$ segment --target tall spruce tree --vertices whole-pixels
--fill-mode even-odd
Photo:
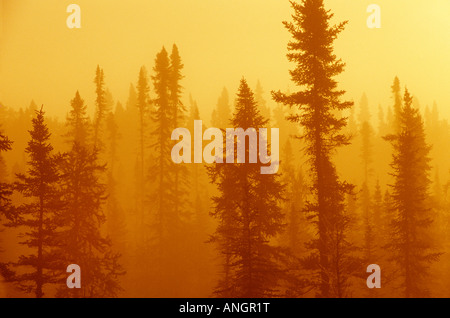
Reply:
[[[169,81],[170,103],[173,112],[172,123],[175,128],[184,126],[186,119],[186,108],[181,101],[182,87],[180,82],[184,77],[181,72],[184,67],[180,57],[178,48],[174,43],[170,57],[170,77]],[[182,213],[186,215],[186,211],[188,208],[188,199],[187,195],[189,187],[189,173],[186,166],[182,165],[177,165],[173,167],[174,171],[174,182],[173,187],[175,202],[174,200],[175,215]]]
[[[287,56],[290,61],[296,63],[296,67],[290,73],[292,81],[303,90],[288,94],[273,92],[274,101],[296,108],[300,111],[289,116],[290,120],[301,125],[304,130],[303,137],[306,144],[306,153],[309,157],[313,185],[311,189],[315,200],[308,203],[307,208],[311,214],[311,220],[316,225],[317,237],[310,245],[311,255],[305,262],[306,267],[317,270],[319,281],[311,283],[318,285],[317,297],[343,297],[348,295],[349,276],[355,271],[356,264],[350,254],[353,248],[347,237],[347,233],[350,220],[345,210],[345,194],[351,191],[352,186],[339,179],[331,156],[337,147],[348,144],[350,140],[340,132],[346,125],[346,118],[339,118],[335,114],[352,106],[352,102],[340,101],[345,91],[337,89],[337,83],[334,77],[344,71],[344,63],[333,54],[333,43],[346,24],[346,21],[333,26],[329,24],[333,14],[325,9],[322,0],[303,0],[299,2],[291,1],[291,5],[294,10],[293,22],[283,22],[293,38],[289,43]]]
[[[91,125],[89,119],[87,115],[87,107],[84,101],[81,97],[78,90],[74,97],[71,101],[71,108],[66,118],[67,126],[69,128],[67,132],[64,136],[69,144],[73,144],[76,140],[78,144],[85,146],[87,145],[87,143],[93,141],[88,139],[91,129]]]
[[[31,201],[14,208],[7,216],[9,220],[5,225],[9,227],[19,228],[25,230],[19,235],[23,239],[20,243],[28,247],[30,254],[20,256],[17,262],[10,264],[15,268],[20,268],[16,271],[7,271],[6,280],[16,283],[21,290],[27,293],[34,293],[37,298],[42,298],[45,294],[44,289],[46,285],[60,282],[62,269],[61,257],[58,247],[60,243],[57,239],[61,226],[59,215],[62,208],[61,193],[57,186],[60,176],[57,170],[57,158],[53,154],[53,148],[49,141],[51,135],[44,120],[44,112],[41,107],[32,120],[32,128],[29,132],[31,137],[25,152],[29,156],[28,165],[28,170],[26,174],[16,174],[17,179],[13,188]]]
[[[96,101],[95,99],[96,110],[94,124],[94,147],[96,148],[101,147],[101,134],[102,128],[108,112],[108,107],[106,91],[105,86],[104,72],[98,64],[94,81],[96,88],[95,92],[96,94]]]
[[[146,146],[146,141],[148,137],[147,130],[149,128],[150,104],[150,100],[149,93],[150,89],[148,83],[147,72],[144,66],[142,66],[139,73],[137,88],[137,100],[136,100],[139,116],[139,147],[138,156],[137,179],[138,210],[141,226],[144,224],[144,205],[146,189],[145,174],[145,165],[146,155],[145,150]],[[130,97],[132,92],[130,87]]]
[[[439,255],[436,251],[436,246],[431,237],[430,227],[433,221],[431,215],[429,191],[430,182],[429,178],[430,164],[429,152],[431,147],[427,145],[421,115],[412,105],[412,98],[407,89],[405,89],[403,105],[399,114],[399,131],[395,134],[386,136],[385,139],[391,142],[394,152],[391,165],[394,182],[390,186],[392,190],[391,197],[391,205],[390,209],[392,214],[390,242],[386,245],[391,251],[393,260],[398,266],[400,281],[400,287],[405,297],[422,297],[430,294],[427,286],[430,264],[438,259]]]
[[[247,163],[229,164],[217,163],[209,169],[211,181],[217,185],[219,194],[213,198],[214,208],[212,215],[219,220],[219,224],[212,238],[212,242],[216,243],[220,252],[224,257],[224,274],[215,291],[218,297],[268,297],[280,294],[279,284],[284,272],[279,262],[281,253],[279,249],[271,244],[271,239],[281,232],[284,226],[280,204],[283,188],[277,175],[265,175],[260,173],[260,165]],[[239,127],[245,130],[253,126],[258,134],[258,127],[263,127],[268,121],[261,116],[255,101],[253,94],[246,81],[242,78],[237,96],[236,109],[231,122],[233,127]],[[246,147],[246,158],[248,158],[250,149],[256,145],[248,145]]]
[[[171,290],[167,282],[174,278],[178,272],[179,248],[181,239],[177,241],[178,235],[181,235],[182,219],[176,213],[176,209],[174,205],[176,201],[174,188],[175,176],[174,164],[171,159],[171,134],[174,127],[173,109],[171,105],[171,96],[170,85],[171,77],[170,60],[167,52],[164,47],[156,56],[153,76],[154,92],[156,96],[153,100],[154,109],[152,113],[152,119],[154,123],[154,128],[152,132],[153,143],[151,147],[153,154],[153,161],[149,168],[149,176],[152,188],[149,198],[152,203],[150,213],[152,217],[150,221],[151,226],[150,230],[154,235],[152,250],[153,285],[158,291],[158,295],[174,295],[175,291]]]
[[[82,289],[68,289],[64,286],[58,289],[57,297],[115,297],[121,289],[117,278],[125,273],[119,263],[119,255],[112,251],[110,240],[102,235],[101,229],[106,221],[103,206],[107,198],[106,185],[101,182],[106,171],[106,166],[99,163],[98,154],[99,150],[86,142],[88,122],[85,105],[77,92],[74,100],[78,100],[81,104],[72,102],[72,108],[67,118],[67,127],[73,137],[70,151],[62,155],[58,165],[61,174],[60,185],[63,195],[64,208],[60,218],[65,229],[59,234],[59,239],[63,244],[61,248],[64,261],[68,264],[76,264],[80,266],[82,273]]]
[[[169,60],[167,52],[164,47],[157,55],[154,68],[155,75],[152,76],[156,97],[153,101],[155,108],[153,112],[153,119],[155,123],[155,127],[152,133],[156,142],[151,146],[155,156],[153,165],[151,166],[150,175],[154,178],[157,185],[157,189],[155,193],[155,205],[159,234],[159,238],[162,239],[164,228],[167,224],[167,219],[170,214],[171,202],[173,194],[170,190],[172,186],[173,176],[169,172],[171,168],[171,155],[170,138],[173,126],[172,118],[172,112],[170,106],[170,93],[168,88],[170,79]]]

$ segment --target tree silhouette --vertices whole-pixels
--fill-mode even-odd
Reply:
[[[102,208],[107,199],[106,186],[100,181],[106,171],[106,166],[98,163],[98,149],[84,143],[88,133],[87,129],[86,108],[72,102],[72,108],[67,121],[68,130],[74,132],[80,139],[74,138],[70,151],[62,155],[58,165],[61,173],[60,185],[63,195],[64,208],[60,218],[64,228],[59,235],[59,240],[64,243],[61,249],[65,263],[79,265],[83,276],[81,289],[68,289],[64,286],[59,289],[57,295],[61,297],[114,297],[121,289],[118,282],[118,276],[125,274],[118,261],[120,256],[112,252],[110,240],[102,235],[101,228],[106,221],[105,215]]]
[[[153,155],[153,160],[149,170],[149,176],[152,188],[149,198],[151,203],[150,212],[152,217],[150,230],[154,237],[152,246],[153,266],[154,273],[153,284],[158,291],[158,295],[174,295],[167,282],[177,277],[181,285],[183,277],[177,276],[180,258],[182,254],[182,230],[184,226],[184,219],[178,214],[174,203],[177,202],[174,187],[176,169],[171,159],[171,150],[172,146],[171,137],[172,131],[175,127],[174,113],[171,101],[171,73],[170,60],[167,52],[164,48],[156,55],[153,78],[154,90],[156,97],[153,101],[154,109],[152,113],[154,128],[152,133],[153,143],[151,147]]]
[[[146,191],[145,172],[145,166],[146,154],[145,152],[147,136],[146,132],[149,127],[149,118],[151,110],[150,107],[150,102],[149,92],[150,90],[148,82],[146,67],[141,67],[139,74],[137,86],[137,97],[136,101],[139,115],[139,145],[137,175],[137,193],[140,222],[142,226],[144,222],[144,200]],[[133,92],[131,89],[130,96],[132,97]]]
[[[72,144],[75,140],[79,144],[85,146],[91,141],[88,138],[91,128],[89,118],[86,113],[87,107],[84,102],[79,93],[79,91],[77,91],[74,98],[71,101],[71,109],[68,114],[66,120],[69,131],[63,136],[67,138],[67,143]]]
[[[104,76],[104,72],[98,64],[96,71],[96,75],[94,79],[94,82],[96,86],[96,102],[95,100],[96,107],[96,111],[94,123],[94,147],[100,147],[101,143],[100,136],[104,121],[109,110],[107,101]]]
[[[41,107],[32,120],[32,128],[29,132],[31,137],[25,152],[29,157],[27,174],[16,174],[17,180],[14,185],[14,189],[30,200],[16,208],[8,215],[9,221],[5,226],[26,229],[21,235],[21,243],[30,249],[30,255],[21,255],[18,261],[11,264],[14,268],[18,268],[23,270],[11,272],[7,276],[5,280],[15,282],[19,288],[27,293],[34,293],[37,298],[44,297],[44,285],[57,283],[61,280],[58,274],[62,271],[61,258],[57,248],[60,243],[56,238],[61,226],[58,216],[63,204],[60,199],[61,194],[57,186],[60,177],[57,168],[57,158],[52,154],[53,148],[49,141],[51,135],[44,120],[44,112]]]
[[[314,196],[314,202],[309,202],[307,208],[311,214],[311,220],[316,226],[318,238],[310,244],[311,254],[304,265],[319,271],[319,277],[317,297],[343,297],[347,295],[348,279],[355,269],[355,263],[350,254],[353,249],[346,236],[350,220],[345,213],[345,194],[351,191],[352,186],[339,180],[331,155],[336,148],[349,143],[348,138],[340,132],[346,126],[346,118],[338,118],[334,113],[351,107],[354,103],[340,100],[345,91],[337,89],[337,82],[332,78],[344,71],[344,63],[333,54],[333,42],[344,28],[346,21],[331,27],[329,21],[333,15],[325,9],[322,0],[306,0],[299,3],[291,1],[294,12],[293,16],[294,22],[283,22],[294,39],[288,44],[288,60],[296,63],[295,69],[290,71],[292,82],[305,89],[288,95],[280,92],[273,92],[274,101],[293,107],[298,107],[300,113],[292,114],[288,119],[301,125],[304,129],[303,137],[306,143],[306,154],[309,156],[313,181],[312,191]]]
[[[172,123],[176,129],[180,125],[184,125],[186,118],[186,108],[181,101],[182,87],[180,82],[183,77],[181,72],[184,67],[180,57],[178,48],[174,43],[170,57],[170,77],[169,82],[170,104],[173,112],[172,119],[173,117]],[[188,208],[188,200],[187,195],[189,187],[189,173],[186,166],[182,165],[177,165],[173,167],[174,171],[174,182],[173,186],[175,215],[178,216],[182,210],[185,215]]]
[[[216,294],[220,297],[269,297],[279,294],[279,281],[284,274],[279,262],[281,252],[278,248],[270,244],[270,239],[281,232],[283,228],[283,216],[279,205],[282,193],[282,187],[277,175],[264,175],[260,173],[260,165],[240,163],[236,164],[225,164],[217,163],[209,169],[210,178],[218,187],[219,195],[213,198],[214,208],[212,215],[220,221],[211,241],[217,243],[219,250],[228,260],[224,265],[225,277],[221,279],[216,289]],[[246,81],[242,78],[237,96],[236,109],[232,119],[232,127],[240,127],[245,130],[251,127],[259,131],[258,127],[263,127],[268,122],[260,114],[251,91]],[[247,145],[246,150],[246,157],[248,157],[251,145]]]
[[[211,118],[211,125],[214,127],[223,129],[227,128],[230,123],[231,117],[232,117],[231,106],[230,106],[228,90],[224,87],[219,98],[215,109],[213,110]]]
[[[398,266],[401,278],[400,285],[405,297],[420,297],[428,295],[427,281],[430,264],[438,259],[439,255],[435,250],[436,246],[431,238],[430,227],[432,223],[431,212],[429,206],[430,200],[428,191],[430,183],[429,176],[430,167],[428,154],[431,148],[426,144],[422,119],[417,109],[412,107],[412,98],[407,89],[405,89],[404,104],[399,114],[399,129],[397,133],[384,137],[393,144],[394,152],[391,165],[394,182],[390,186],[392,190],[392,199],[391,212],[393,216],[391,223],[391,237],[387,247],[391,250],[393,259]]]

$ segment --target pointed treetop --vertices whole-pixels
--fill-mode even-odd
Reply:
[[[400,82],[398,77],[396,76],[394,79],[393,85],[391,87],[393,93],[397,93],[400,92]]]
[[[234,127],[239,127],[245,129],[251,127],[256,129],[262,127],[267,123],[267,119],[263,118],[260,113],[255,102],[254,95],[244,77],[240,82],[240,86],[238,90],[237,96],[235,113],[234,113],[232,121]]]
[[[371,117],[369,107],[368,99],[365,93],[363,93],[363,94],[360,101],[360,108],[359,119],[360,123],[369,122]]]

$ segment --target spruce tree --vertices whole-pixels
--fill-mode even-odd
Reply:
[[[147,129],[149,129],[150,103],[149,90],[150,92],[146,69],[142,66],[140,70],[138,79],[136,104],[138,109],[139,119],[138,127],[139,131],[139,147],[138,156],[137,179],[137,187],[138,209],[141,226],[144,222],[144,200],[146,191],[145,172],[145,165],[146,155],[145,150],[147,137],[148,139]],[[133,92],[130,87],[130,96],[132,96]]]
[[[76,264],[80,266],[82,273],[82,289],[68,289],[64,286],[58,289],[57,295],[61,297],[116,297],[121,288],[117,279],[124,273],[119,261],[119,255],[112,251],[110,240],[102,235],[101,230],[106,221],[103,207],[107,198],[106,185],[102,183],[106,169],[106,165],[100,164],[98,157],[99,150],[86,142],[86,135],[88,137],[86,108],[76,103],[72,103],[72,108],[67,119],[67,125],[69,133],[74,133],[70,151],[61,156],[58,167],[61,174],[60,185],[63,195],[64,208],[59,219],[65,228],[59,235],[59,239],[63,244],[61,248],[64,261],[68,264]]]
[[[84,101],[81,97],[78,90],[74,97],[71,101],[71,109],[68,114],[66,118],[67,126],[69,128],[67,132],[64,136],[69,144],[71,144],[75,141],[81,145],[86,146],[89,141],[88,138],[91,128],[89,118],[86,113],[87,111],[87,107]]]
[[[345,195],[351,191],[352,186],[340,180],[332,159],[332,154],[338,147],[349,143],[348,137],[341,132],[346,125],[346,118],[338,118],[335,114],[351,107],[354,103],[340,100],[345,92],[337,89],[337,81],[333,78],[344,71],[344,63],[333,54],[333,43],[347,22],[329,25],[333,14],[325,9],[322,0],[303,0],[299,2],[291,1],[291,5],[294,9],[293,22],[283,22],[293,38],[288,45],[288,60],[297,64],[290,72],[292,81],[302,89],[291,94],[285,94],[281,92],[272,92],[275,101],[293,108],[298,108],[296,113],[289,117],[291,121],[299,124],[304,129],[303,138],[306,144],[306,153],[309,158],[313,185],[311,189],[314,199],[307,204],[307,208],[310,213],[310,219],[316,226],[316,239],[310,245],[311,254],[305,261],[305,267],[312,269],[318,274],[317,281],[310,282],[317,288],[317,297],[343,297],[348,295],[349,278],[354,272],[357,264],[351,255],[353,248],[347,237],[350,220],[345,208]]]
[[[10,227],[19,228],[24,231],[19,235],[23,239],[20,243],[29,248],[29,254],[20,256],[17,262],[12,263],[13,268],[19,268],[19,271],[10,271],[5,280],[15,282],[19,289],[27,293],[34,293],[37,298],[42,298],[45,294],[44,289],[45,285],[59,283],[61,278],[59,275],[62,270],[61,256],[58,247],[61,243],[57,238],[62,226],[59,215],[63,205],[60,199],[61,193],[58,188],[60,177],[57,168],[57,157],[53,155],[53,148],[49,141],[51,135],[44,119],[44,112],[41,107],[32,120],[32,130],[29,131],[31,138],[24,152],[29,156],[28,165],[28,170],[26,174],[16,174],[17,180],[14,184],[14,189],[30,201],[14,208],[8,216],[9,222],[4,225]]]
[[[400,287],[405,297],[421,297],[429,295],[427,287],[430,264],[438,259],[439,255],[436,251],[436,246],[431,237],[430,227],[433,222],[431,215],[429,190],[430,182],[429,178],[430,164],[429,152],[431,147],[427,145],[421,115],[412,105],[412,98],[407,89],[405,89],[403,105],[399,114],[399,129],[397,133],[384,137],[392,144],[394,151],[391,164],[394,181],[390,186],[392,190],[390,210],[392,214],[390,243],[386,244],[392,254],[392,258],[398,267],[400,282]]]
[[[154,162],[149,172],[157,185],[155,196],[155,207],[157,218],[159,238],[162,239],[164,228],[167,224],[167,219],[170,214],[171,202],[173,194],[170,190],[172,186],[173,176],[170,172],[171,166],[171,151],[170,138],[173,126],[172,118],[172,112],[170,106],[170,100],[169,81],[170,79],[169,60],[167,52],[164,47],[157,55],[154,69],[155,75],[152,76],[156,97],[153,101],[155,108],[152,114],[155,127],[152,134],[155,140],[152,149],[154,152]]]
[[[211,181],[216,184],[219,192],[217,196],[213,197],[214,209],[211,215],[218,219],[219,223],[211,241],[216,243],[221,254],[225,259],[223,263],[224,269],[224,274],[215,291],[218,297],[270,297],[280,294],[280,281],[285,273],[280,263],[281,251],[271,244],[271,239],[280,233],[284,226],[280,203],[282,199],[282,186],[277,175],[264,175],[260,173],[260,165],[245,163],[230,164],[216,163],[209,170]],[[231,122],[233,127],[240,127],[245,130],[251,127],[258,131],[258,127],[263,127],[268,121],[261,116],[255,101],[253,94],[246,81],[242,78],[237,96],[236,109]],[[248,157],[251,145],[246,145],[246,157]]]
[[[227,128],[230,123],[230,120],[232,116],[232,113],[229,98],[228,90],[224,87],[219,98],[218,99],[216,107],[213,111],[211,118],[211,123],[212,127],[223,129]]]
[[[170,85],[171,77],[170,60],[167,52],[164,48],[156,55],[153,79],[155,97],[152,101],[154,106],[152,117],[154,124],[151,149],[153,154],[153,161],[149,168],[149,180],[153,187],[148,198],[152,203],[149,211],[152,218],[150,222],[150,233],[154,236],[151,249],[153,276],[152,281],[154,288],[158,290],[158,295],[174,295],[174,292],[167,283],[175,277],[180,277],[179,283],[181,284],[181,277],[177,276],[179,272],[180,250],[182,239],[183,220],[177,213],[174,205],[176,201],[174,187],[176,169],[171,158],[171,149],[173,144],[171,140],[171,134],[174,127],[173,109],[171,102],[171,96]]]
[[[175,128],[184,126],[186,118],[186,108],[181,101],[182,87],[180,82],[184,77],[181,72],[184,67],[180,57],[178,48],[174,43],[170,57],[170,78],[169,82],[170,102],[170,106],[173,112],[172,123]],[[189,188],[189,174],[186,166],[180,164],[173,167],[174,171],[174,182],[173,186],[175,215],[179,216],[181,212],[186,215],[186,212],[189,208],[187,195]]]
[[[94,124],[94,147],[101,147],[101,133],[104,121],[108,112],[108,106],[106,96],[104,73],[103,68],[102,70],[98,64],[94,81],[96,88],[95,92],[96,94],[96,101],[95,99],[96,110]]]

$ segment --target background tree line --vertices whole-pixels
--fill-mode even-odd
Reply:
[[[253,89],[243,77],[237,92],[230,93],[224,88],[210,114],[200,114],[195,98],[185,94],[182,56],[175,44],[168,52],[164,47],[157,53],[150,72],[143,66],[136,73],[136,82],[130,84],[128,100],[122,104],[107,87],[107,72],[98,65],[93,74],[93,89],[97,95],[90,111],[78,90],[68,104],[69,111],[65,120],[45,116],[45,106],[30,105],[17,111],[0,105],[0,196],[2,231],[0,235],[0,270],[9,296],[107,297],[409,297],[448,296],[449,266],[449,164],[446,146],[450,140],[449,122],[440,118],[437,105],[422,107],[397,77],[385,87],[392,92],[392,104],[378,106],[377,121],[371,113],[374,108],[364,93],[358,103],[348,101],[335,77],[344,71],[345,64],[333,53],[333,45],[346,23],[330,24],[332,13],[326,10],[321,0],[292,1],[293,21],[284,23],[291,36],[287,57],[293,64],[290,74],[295,89],[290,92],[275,90],[269,95],[258,80]],[[178,127],[187,127],[193,132],[193,121],[202,118],[205,127],[280,128],[281,161],[279,174],[261,176],[258,164],[174,164],[171,159],[171,131]],[[66,267],[74,262],[82,268],[82,289],[70,290],[65,287]],[[382,268],[382,290],[369,290],[366,286],[366,267],[374,262]]]

